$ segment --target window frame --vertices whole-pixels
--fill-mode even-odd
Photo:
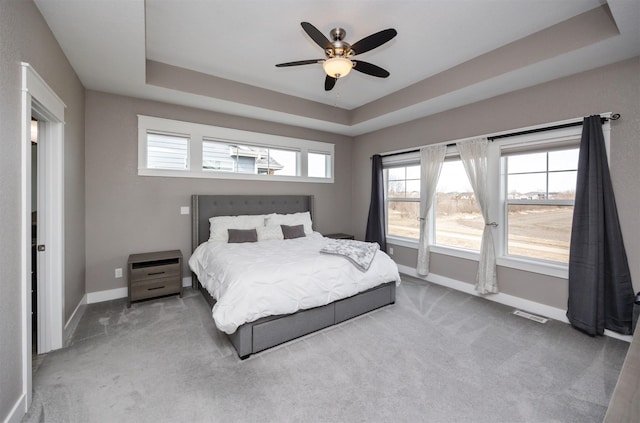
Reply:
[[[396,245],[414,248],[418,248],[419,238],[417,239],[396,235],[389,235],[389,198],[387,194],[388,192],[388,172],[384,172],[386,169],[416,166],[420,166],[420,157],[419,153],[410,153],[393,156],[383,157],[384,194],[385,220],[386,241]],[[414,198],[399,197],[397,198],[393,197],[390,201],[405,202],[416,202],[420,203],[422,197]]]
[[[154,117],[143,115],[138,115],[138,176],[180,177],[218,179],[251,180],[293,182],[334,183],[335,165],[335,145],[330,143],[234,129]],[[203,141],[210,141],[253,146],[263,148],[293,150],[299,153],[299,160],[297,164],[300,174],[296,176],[240,173],[224,171],[215,171],[203,168]],[[149,168],[147,164],[147,136],[148,132],[188,137],[188,166],[186,170]],[[308,153],[327,154],[328,177],[316,177],[308,176]]]
[[[501,158],[503,150],[520,151],[535,150],[547,146],[551,149],[557,149],[563,147],[579,146],[582,130],[582,125],[501,138],[489,142],[488,149],[488,178],[489,216],[494,217],[499,226],[493,228],[496,254],[496,265],[565,279],[568,275],[568,264],[539,259],[507,255],[507,218],[506,175],[503,171]],[[479,252],[441,245],[434,245],[435,227],[435,211],[433,207],[430,213],[430,220],[431,224],[429,246],[431,252],[470,260],[478,261],[480,256]],[[419,164],[419,152],[413,152],[392,157],[388,162],[395,164]],[[418,242],[406,237],[391,236],[387,234],[387,243],[417,249]],[[610,122],[606,121],[602,126],[608,163],[610,159]],[[447,141],[447,158],[458,155],[455,141]],[[566,124],[572,120],[513,130],[508,132],[526,131],[540,127]],[[398,166],[387,166],[383,157],[383,168]],[[388,207],[387,202],[385,185],[385,207]]]
[[[546,177],[546,199],[512,199],[508,198],[508,179],[510,174],[506,160],[504,160],[512,154],[502,154],[503,149],[501,149],[501,175],[502,197],[504,199],[502,203],[504,220],[502,257],[510,260],[514,259],[521,262],[525,262],[534,261],[543,265],[558,266],[566,266],[567,264],[560,262],[527,256],[524,256],[508,253],[509,247],[509,206],[514,205],[528,205],[548,207],[561,206],[574,206],[575,200],[551,199],[548,198],[549,190],[549,175],[558,171],[549,170],[548,155],[547,156],[546,171],[517,173],[522,174],[544,173]],[[527,149],[519,149],[518,154],[546,153],[574,149],[579,149],[580,139],[578,134],[577,137],[564,137],[560,146],[558,140],[552,140],[547,143],[531,146]]]
[[[450,255],[466,259],[479,260],[480,255],[480,251],[452,246],[439,244],[435,244],[436,228],[436,203],[435,200],[429,214],[430,227],[429,234],[429,240],[430,250],[437,253]],[[460,155],[456,146],[454,145],[448,145],[444,161],[461,161]]]

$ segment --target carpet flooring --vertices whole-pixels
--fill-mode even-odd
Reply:
[[[216,330],[203,297],[188,288],[183,298],[170,297],[137,303],[127,310],[125,299],[88,305],[68,347],[48,354],[34,375],[32,407],[23,422],[446,422],[602,422],[629,344],[607,337],[591,338],[560,322],[537,323],[512,314],[513,308],[404,276],[395,304],[255,355],[241,362],[226,337]]]

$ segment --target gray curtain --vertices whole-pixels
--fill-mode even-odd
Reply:
[[[385,214],[384,185],[382,157],[377,154],[372,157],[372,171],[371,194],[371,198],[365,237],[365,241],[370,242],[377,242],[381,250],[386,252],[387,248],[386,243],[386,221]]]
[[[603,134],[601,117],[597,115],[584,118],[578,165],[576,193],[572,229],[569,264],[569,295],[567,317],[574,327],[591,335],[603,335],[605,328],[625,335],[632,333],[632,318],[634,297],[632,283],[617,212],[608,166]]]

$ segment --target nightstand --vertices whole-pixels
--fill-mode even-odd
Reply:
[[[330,233],[332,234],[328,234],[324,235],[325,237],[335,239],[343,239],[352,240],[354,239],[354,235],[342,233]]]
[[[130,307],[132,301],[143,300],[167,295],[178,294],[182,298],[182,253],[178,250],[166,251],[130,255],[128,261],[128,292],[127,307]]]

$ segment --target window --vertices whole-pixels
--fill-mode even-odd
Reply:
[[[263,175],[278,175],[299,176],[299,151],[291,150],[286,150],[264,147],[243,145],[211,140],[203,140],[203,170],[210,171],[240,173]]]
[[[564,263],[568,263],[574,200],[575,196],[578,156],[578,147],[560,150],[540,151],[508,155],[502,157],[505,176],[506,238],[506,251],[507,255]]]
[[[322,153],[308,152],[308,176],[311,177],[323,178],[327,178],[331,176],[331,158],[327,153]]]
[[[189,138],[177,135],[168,135],[149,132],[147,139],[147,146],[148,150],[147,159],[147,167],[155,169],[161,169],[184,170],[188,169],[188,152]]]
[[[410,165],[412,166],[395,167],[389,168],[384,170],[385,174],[387,201],[387,235],[415,239],[419,239],[420,232],[419,228],[420,202],[420,165]]]
[[[559,129],[538,132],[533,128],[522,128],[522,135],[505,137],[490,142],[488,148],[488,208],[490,218],[498,224],[492,228],[498,265],[563,278],[567,278],[569,250],[575,195],[581,126],[563,125],[567,122],[559,122]],[[479,207],[454,143],[450,143],[438,182],[430,220],[431,251],[470,260],[478,260],[482,236],[485,226]],[[383,156],[386,193],[388,242],[416,249],[419,236],[420,180],[419,151]],[[607,155],[610,135],[610,124],[604,123],[603,130]]]
[[[482,234],[485,224],[474,194],[463,165],[459,159],[446,160],[443,165],[436,189],[436,197],[434,201],[434,244],[440,246],[451,247],[479,251],[481,243]]]
[[[276,180],[302,182],[316,182],[333,183],[334,144],[198,124],[138,115],[138,174],[145,176],[162,176],[262,180]]]

